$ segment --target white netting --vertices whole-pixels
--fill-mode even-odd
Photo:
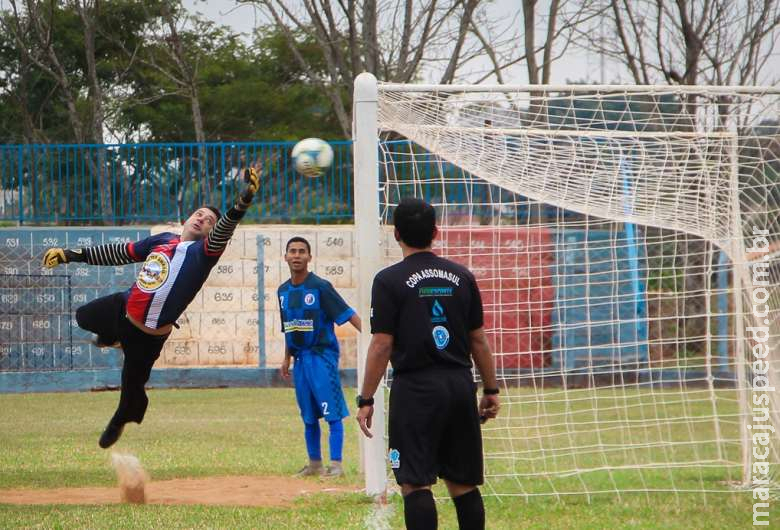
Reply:
[[[780,335],[780,266],[773,252],[780,249],[780,95],[777,91],[660,87],[564,87],[494,92],[380,85],[378,106],[380,143],[380,209],[384,224],[390,224],[394,205],[405,195],[424,197],[436,206],[442,230],[437,252],[471,267],[479,281],[486,310],[486,324],[504,389],[502,417],[484,427],[487,492],[502,495],[624,494],[630,492],[721,492],[771,476],[780,461],[778,437],[772,434],[766,459],[770,473],[755,474],[752,433],[771,425],[780,430],[780,405],[776,392],[767,392],[768,405],[754,406],[753,382],[769,362],[767,380],[779,388],[777,352],[757,345],[775,346]],[[387,264],[400,258],[400,252],[388,233]],[[754,263],[767,263],[768,278],[756,278]],[[765,338],[752,328],[766,326]]]

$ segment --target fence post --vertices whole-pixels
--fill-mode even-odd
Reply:
[[[257,256],[256,260],[257,274],[258,319],[258,362],[259,368],[266,368],[267,360],[265,330],[265,302],[264,297],[265,293],[264,258],[265,248],[264,250],[266,235],[262,234],[256,236]]]
[[[17,173],[18,183],[19,225],[22,226],[24,221],[23,191],[23,145],[19,144],[18,149]]]
[[[221,207],[220,211],[225,212],[227,211],[227,207],[225,175],[225,143],[223,142],[220,147],[221,147],[221,160],[220,165],[222,197],[221,202]]]

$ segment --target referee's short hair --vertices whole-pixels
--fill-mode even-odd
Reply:
[[[403,198],[394,211],[393,219],[394,225],[398,232],[401,240],[409,247],[420,249],[429,247],[432,243],[436,226],[436,216],[434,207],[421,199],[413,198]]]
[[[285,254],[289,249],[290,244],[297,242],[304,243],[306,247],[309,254],[311,254],[311,247],[309,242],[304,238],[299,236],[295,236],[295,237],[290,238],[286,244],[285,250]]]

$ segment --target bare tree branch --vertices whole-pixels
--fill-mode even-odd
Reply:
[[[610,12],[601,22],[612,26],[614,36],[603,43],[586,34],[580,34],[587,48],[624,64],[634,81],[648,84],[662,80],[671,84],[692,84],[701,83],[725,85],[738,84],[754,84],[760,82],[780,39],[780,8],[778,0],[743,0],[739,2],[728,0],[610,0]]]
[[[446,68],[440,80],[441,85],[451,83],[454,78],[456,70],[458,66],[464,42],[467,35],[472,15],[480,0],[465,0],[460,2],[463,6],[463,13],[460,20],[457,38],[454,49]]]

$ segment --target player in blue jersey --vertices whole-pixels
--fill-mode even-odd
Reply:
[[[332,476],[342,476],[343,418],[349,416],[341,386],[339,372],[339,345],[334,330],[334,324],[340,325],[350,322],[359,332],[361,328],[360,318],[336,291],[330,283],[307,269],[312,258],[310,244],[303,237],[293,237],[286,244],[285,258],[290,270],[291,278],[278,288],[278,297],[282,326],[286,341],[285,356],[281,368],[282,377],[289,380],[290,362],[294,359],[293,376],[297,400],[305,428],[305,439],[310,462],[299,471],[299,476],[319,475]],[[329,434],[330,466],[323,471],[320,441],[320,429],[319,418],[323,418],[329,423]]]
[[[260,181],[258,165],[244,171],[246,185],[233,207],[222,216],[216,208],[204,206],[196,210],[183,223],[181,235],[168,232],[157,234],[138,242],[110,244],[78,249],[51,248],[43,255],[43,266],[50,268],[69,262],[85,262],[92,265],[118,266],[136,262],[144,263],[133,286],[126,291],[99,298],[77,309],[76,317],[79,327],[97,334],[95,342],[98,346],[119,346],[124,352],[119,405],[99,440],[99,447],[108,448],[118,440],[127,422],[141,423],[148,405],[148,399],[144,387],[177,318],[181,315],[200,289],[225,249],[237,225],[252,202]]]

